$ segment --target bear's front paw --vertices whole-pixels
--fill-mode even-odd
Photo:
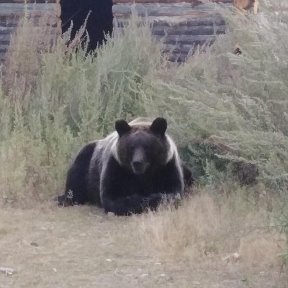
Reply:
[[[159,193],[158,194],[154,194],[150,195],[150,196],[147,200],[148,207],[146,207],[152,210],[152,211],[156,210],[160,203],[161,203],[163,195]]]

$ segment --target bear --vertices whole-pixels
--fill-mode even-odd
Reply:
[[[113,30],[113,25],[112,0],[68,0],[60,0],[62,29],[62,33],[66,32],[70,28],[72,20],[73,25],[71,32],[71,37],[70,41],[73,40],[77,32],[85,22],[87,18],[86,29],[89,36],[89,41],[87,44],[87,51],[88,53],[96,49],[98,45],[102,45],[105,41],[105,34],[111,35]]]
[[[141,119],[136,119],[128,124],[125,120],[119,120],[115,122],[115,131],[102,140],[94,141],[83,147],[76,157],[67,173],[66,186],[64,195],[58,197],[59,206],[90,203],[103,207],[106,213],[112,212],[116,215],[128,215],[141,213],[150,209],[155,211],[163,200],[179,201],[184,193],[184,185],[191,186],[193,182],[192,171],[181,162],[177,148],[171,137],[166,133],[167,125],[166,119],[158,117],[153,122]]]

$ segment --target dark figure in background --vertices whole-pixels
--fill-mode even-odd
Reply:
[[[74,38],[76,33],[81,27],[84,23],[89,13],[89,15],[87,22],[86,29],[89,35],[88,52],[92,51],[96,49],[97,45],[101,45],[105,40],[104,34],[112,34],[113,26],[112,0],[60,0],[61,11],[62,33],[66,32],[69,28],[72,20],[73,26],[71,34],[71,42]]]

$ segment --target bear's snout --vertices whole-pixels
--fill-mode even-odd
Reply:
[[[131,165],[133,172],[133,173],[137,175],[144,174],[149,165],[145,156],[145,154],[143,150],[141,149],[137,149],[134,153],[132,158]]]
[[[132,164],[133,172],[136,174],[143,174],[145,171],[145,163],[138,161],[133,161]]]

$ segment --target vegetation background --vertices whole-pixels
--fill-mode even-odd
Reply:
[[[28,287],[31,283],[37,287],[90,287],[91,283],[113,287],[120,283],[125,287],[170,287],[260,287],[287,287],[287,275],[285,265],[287,256],[288,212],[288,76],[287,50],[288,6],[285,1],[265,1],[261,2],[261,12],[257,15],[244,15],[234,10],[224,11],[219,4],[214,6],[227,20],[227,33],[218,37],[215,43],[203,53],[202,49],[181,65],[170,63],[162,52],[162,44],[151,38],[150,23],[133,15],[125,30],[115,30],[113,36],[93,55],[87,55],[79,42],[75,41],[70,47],[65,46],[69,33],[63,39],[54,35],[51,27],[46,25],[36,26],[25,16],[12,39],[0,80],[0,159],[2,168],[0,172],[0,202],[1,208],[0,245],[5,248],[0,253],[1,265],[13,266],[19,272],[11,277],[1,276],[5,287]],[[50,203],[52,198],[63,191],[66,172],[72,158],[85,142],[103,137],[113,130],[114,120],[121,118],[129,120],[141,116],[165,116],[169,122],[169,132],[178,144],[183,158],[192,168],[197,182],[192,194],[178,210],[163,206],[159,212],[125,218],[119,218],[104,214],[95,207],[76,207],[61,209]],[[241,49],[242,55],[234,55],[235,45]]]

